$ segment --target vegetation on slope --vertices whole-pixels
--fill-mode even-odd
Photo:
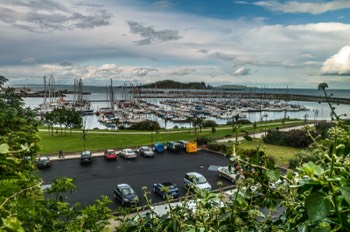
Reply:
[[[161,80],[163,81],[158,81],[154,83],[143,85],[139,87],[148,88],[169,89],[210,89],[213,88],[209,85],[205,84],[205,82],[194,82],[184,83],[178,82],[171,80]]]

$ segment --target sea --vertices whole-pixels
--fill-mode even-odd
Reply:
[[[272,120],[281,119],[285,117],[292,118],[314,120],[331,120],[331,110],[328,104],[324,102],[290,101],[289,104],[292,104],[306,107],[309,111],[283,112],[255,112],[243,113],[246,115],[246,119],[252,122],[258,122],[264,120]],[[107,95],[109,86],[84,86],[82,91],[91,93],[83,96],[88,100],[92,100],[92,108],[96,111],[101,108],[105,107],[109,107],[109,104]],[[280,88],[254,88],[236,91],[236,92],[241,92],[248,91],[252,93],[256,92],[263,93],[281,93],[296,94],[314,96],[324,96],[323,91],[316,89],[302,89]],[[112,127],[107,127],[99,122],[98,121],[98,116],[94,115],[90,115],[84,116],[84,124],[86,129],[110,129]],[[162,118],[157,117],[154,115],[148,115],[146,119],[157,121],[161,127],[169,129],[176,127],[180,128],[182,127],[187,128],[191,125],[188,123],[174,123],[170,121],[165,122]],[[333,97],[346,98],[350,98],[350,90],[346,89],[326,89],[327,93],[332,95]],[[37,107],[44,102],[44,98],[38,97],[26,97],[24,100],[26,107],[34,108]],[[350,118],[350,105],[342,104],[333,104],[338,115],[344,115],[343,118]],[[121,87],[114,87],[115,100],[127,99],[127,92],[125,88]],[[25,87],[30,89],[33,91],[40,91],[44,90],[44,86],[40,85],[31,85],[27,86],[12,86],[16,88]],[[57,85],[54,90],[64,90],[73,91],[75,86],[68,85]],[[214,118],[208,118],[215,121],[219,124],[225,124],[229,120]],[[158,105],[163,99],[142,99]],[[64,99],[71,100],[75,99],[73,94],[67,94],[66,98]],[[156,90],[170,91],[173,89],[158,89]],[[94,100],[107,100],[104,102],[95,102]],[[204,90],[192,90],[197,92]],[[213,90],[216,91],[224,91],[222,90]],[[118,129],[116,127],[112,129]]]

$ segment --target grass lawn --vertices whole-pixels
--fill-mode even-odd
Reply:
[[[276,161],[278,166],[287,168],[288,166],[288,161],[293,158],[295,157],[296,153],[297,153],[303,149],[297,148],[287,147],[274,145],[266,144],[262,144],[261,148],[260,149],[266,153],[269,156],[273,157]],[[254,149],[259,145],[260,141],[259,139],[255,139],[252,141],[245,141],[247,140],[241,141],[239,147],[243,149]]]
[[[139,146],[143,145],[147,145],[157,142],[155,141],[165,142],[173,140],[195,140],[199,136],[204,136],[204,132],[202,135],[191,133],[185,132],[181,133],[177,133],[161,134],[156,135],[155,132],[147,134],[138,134],[134,133],[126,134],[120,134],[114,133],[107,134],[88,132],[86,138],[85,146],[86,150],[93,150],[95,151],[109,149],[120,149]],[[78,152],[84,150],[84,143],[82,137],[82,133],[75,133],[63,135],[59,134],[52,136],[47,133],[42,131],[37,133],[41,139],[40,144],[41,149],[38,154],[56,154],[62,148],[64,152]]]
[[[166,130],[161,130],[160,133],[143,131],[115,130],[117,131],[93,130],[87,132],[85,143],[85,150],[102,151],[106,149],[120,149],[132,147],[137,147],[143,145],[149,145],[158,141],[162,142],[182,140],[192,141],[199,137],[206,137],[221,138],[233,135],[231,126],[223,125],[216,127],[216,132],[212,134],[211,128],[202,129],[201,133],[199,133],[199,128],[195,134],[193,127],[190,134],[188,129]],[[83,134],[81,130],[74,130],[72,134],[69,130],[61,135],[60,129],[52,136],[42,127],[43,130],[38,132],[38,136],[41,138],[40,145],[41,149],[38,154],[56,155],[61,148],[65,153],[70,152],[79,152],[84,150]],[[263,149],[269,155],[273,156],[280,165],[288,165],[288,160],[293,157],[295,153],[299,151],[299,149],[269,145],[265,145]],[[302,121],[292,121],[287,124],[283,125],[279,122],[268,122],[266,126],[259,125],[255,128],[251,125],[242,125],[242,129],[249,131],[249,133],[262,131],[266,129],[274,129],[277,127],[293,126],[302,124]],[[254,148],[258,145],[258,141],[248,142],[242,141],[241,148]]]

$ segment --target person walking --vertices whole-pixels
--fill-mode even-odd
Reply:
[[[60,149],[59,152],[59,158],[64,158],[62,149]]]

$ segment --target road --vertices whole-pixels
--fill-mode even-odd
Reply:
[[[162,198],[152,192],[153,183],[166,181],[170,181],[178,185],[180,192],[180,196],[184,196],[186,192],[183,186],[183,177],[186,172],[195,171],[203,174],[215,190],[218,181],[222,181],[224,187],[232,184],[228,180],[219,178],[216,170],[217,166],[227,166],[227,158],[221,155],[202,150],[194,154],[190,154],[183,152],[177,154],[166,152],[163,154],[156,154],[154,158],[150,158],[138,157],[134,160],[125,160],[119,157],[117,161],[107,161],[101,156],[94,156],[92,164],[81,165],[79,159],[69,159],[53,160],[51,168],[39,171],[39,175],[43,179],[45,184],[49,184],[55,179],[62,177],[69,177],[74,178],[77,189],[71,194],[67,194],[68,202],[74,203],[79,202],[84,205],[92,203],[102,195],[105,195],[113,199],[113,189],[117,183],[127,183],[132,186],[139,196],[140,200],[140,206],[146,203],[143,197],[142,187],[146,186],[151,193],[150,198],[154,203],[162,201]],[[110,207],[114,209],[121,204],[114,200]]]

